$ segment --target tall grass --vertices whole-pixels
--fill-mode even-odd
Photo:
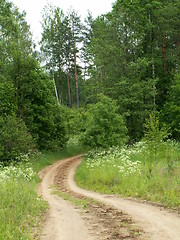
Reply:
[[[53,152],[39,153],[28,155],[28,154],[19,156],[16,160],[17,162],[12,163],[10,166],[4,167],[0,164],[0,240],[23,240],[36,239],[36,235],[34,229],[36,229],[39,224],[44,213],[47,209],[47,203],[38,197],[36,190],[39,182],[38,173],[41,169],[53,163],[58,160],[78,154],[82,152],[82,149],[68,147],[68,148],[59,152],[51,153]]]
[[[163,204],[165,206],[172,208],[180,209],[180,148],[179,144],[172,141],[168,141],[161,144],[156,153],[156,161],[152,160],[152,154],[146,143],[142,142],[130,147],[125,147],[121,149],[117,148],[112,148],[107,151],[92,151],[87,154],[77,172],[76,176],[76,180],[81,187],[105,193],[109,193],[120,194],[124,196],[130,196],[144,199]]]
[[[32,168],[29,164],[25,163],[15,166],[11,166],[3,168],[0,168],[0,230],[0,239],[7,239],[9,240],[20,239],[24,240],[31,239],[31,234],[34,228],[37,223],[37,216],[40,216],[47,207],[46,203],[39,198],[36,193],[36,175]]]

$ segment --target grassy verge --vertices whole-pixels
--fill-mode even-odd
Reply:
[[[41,219],[48,207],[46,202],[39,198],[36,191],[39,180],[37,173],[42,169],[58,160],[76,155],[80,153],[77,149],[68,149],[55,153],[48,152],[41,154],[37,154],[30,158],[28,155],[24,156],[21,156],[19,160],[24,162],[20,164],[12,164],[11,166],[5,167],[0,166],[0,233],[0,239],[15,240],[24,240],[37,239],[36,232],[35,230],[38,226],[41,220]]]
[[[1,196],[0,205],[0,239],[5,239],[12,240],[16,239],[20,240],[31,239],[31,234],[34,228],[38,223],[41,215],[47,208],[47,204],[38,197],[36,193],[36,175],[32,168],[29,164],[21,164],[17,166],[11,166],[4,168],[0,168],[0,198]]]
[[[155,154],[155,159],[152,155],[154,154],[145,143],[139,143],[131,147],[122,149],[114,148],[110,149],[107,151],[92,151],[87,154],[78,170],[76,174],[76,180],[79,186],[99,192],[108,193],[120,194],[124,196],[131,196],[137,198],[145,199],[150,201],[157,202],[165,206],[176,209],[180,209],[180,147],[178,143],[170,142],[164,143],[157,150]]]

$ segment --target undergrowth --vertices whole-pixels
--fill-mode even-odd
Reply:
[[[13,165],[4,168],[0,167],[0,198],[1,196],[0,205],[0,239],[7,239],[9,240],[20,239],[24,240],[31,239],[31,235],[34,227],[38,224],[38,220],[47,207],[46,203],[37,196],[36,189],[36,184],[37,178],[36,174],[28,162],[23,164]]]
[[[157,149],[155,162],[152,156],[151,150],[145,142],[140,142],[130,147],[118,148],[111,148],[108,150],[94,150],[89,152],[85,157],[76,174],[76,180],[79,186],[96,191],[111,194],[120,194],[123,196],[131,196],[136,198],[140,198],[155,202],[158,202],[170,208],[180,209],[180,147],[178,143],[172,141],[168,141],[162,143]]]

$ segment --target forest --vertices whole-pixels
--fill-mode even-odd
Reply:
[[[179,70],[180,56],[180,2],[176,0],[171,1],[161,0],[132,1],[122,0],[117,0],[114,4],[111,12],[101,15],[94,19],[90,12],[83,23],[77,12],[71,8],[66,14],[58,7],[47,5],[43,11],[42,22],[42,37],[40,43],[40,53],[36,50],[28,24],[25,19],[26,13],[21,13],[16,6],[6,0],[0,0],[0,19],[0,145],[0,161],[6,163],[16,160],[20,154],[24,154],[37,149],[41,151],[48,150],[54,151],[64,148],[69,140],[75,139],[81,144],[92,148],[101,147],[106,148],[114,146],[120,146],[126,143],[130,145],[141,140],[146,134],[146,121],[151,118],[152,122],[158,122],[160,128],[167,128],[168,138],[179,140],[180,122],[180,74]]]

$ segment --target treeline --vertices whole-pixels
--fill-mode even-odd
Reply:
[[[180,122],[180,73],[179,69],[180,57],[180,0],[167,1],[153,0],[138,1],[117,0],[114,4],[111,12],[100,16],[95,19],[89,13],[83,24],[77,13],[71,9],[65,14],[60,8],[49,5],[43,10],[42,24],[43,30],[40,45],[41,49],[40,54],[36,52],[28,24],[25,19],[25,13],[20,13],[17,7],[6,0],[0,0],[0,161],[10,161],[18,157],[20,153],[26,153],[31,149],[56,150],[65,146],[69,136],[78,135],[83,143],[92,147],[99,146],[103,147],[137,141],[143,137],[146,119],[152,114],[158,117],[161,125],[166,123],[171,133],[171,137],[179,140]]]
[[[49,6],[45,8],[43,19],[43,32],[41,44],[42,53],[46,58],[45,65],[55,82],[57,87],[58,98],[61,103],[71,107],[77,105],[79,108],[79,98],[81,107],[98,102],[98,94],[102,93],[112,99],[116,100],[119,108],[119,113],[124,117],[128,130],[131,142],[141,139],[144,133],[144,127],[145,119],[149,117],[150,113],[157,115],[160,119],[161,124],[166,123],[170,129],[173,138],[179,139],[180,99],[180,75],[179,71],[180,53],[180,3],[178,0],[168,1],[152,0],[138,1],[117,0],[113,6],[112,11],[106,14],[100,16],[95,19],[89,14],[82,25],[79,15],[73,11],[66,14],[58,7]]]
[[[138,140],[142,137],[144,130],[144,121],[149,116],[150,112],[159,113],[161,121],[166,123],[171,127],[172,137],[179,138],[179,123],[180,111],[179,91],[180,77],[179,73],[180,53],[180,22],[179,17],[180,11],[180,3],[178,0],[172,1],[159,1],[147,0],[143,1],[139,0],[135,1],[117,0],[113,7],[112,12],[99,17],[92,22],[92,35],[88,49],[93,60],[94,66],[90,81],[95,88],[112,98],[117,100],[120,109],[120,113],[125,117],[131,140]]]

